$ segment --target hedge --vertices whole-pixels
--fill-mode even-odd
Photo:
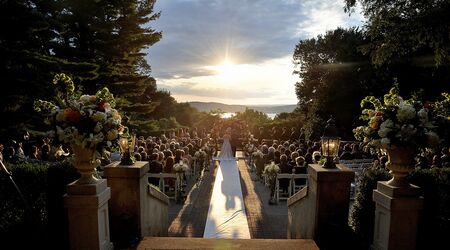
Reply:
[[[51,163],[24,163],[8,166],[14,181],[18,186],[24,197],[26,202],[23,201],[8,176],[2,173],[0,187],[0,242],[6,249],[39,248],[51,249],[49,248],[68,249],[68,236],[67,213],[63,205],[63,196],[66,192],[66,185],[71,182],[80,177],[69,161],[64,162]]]
[[[410,183],[421,187],[424,200],[424,206],[419,216],[419,220],[417,240],[417,249],[438,249],[438,246],[446,245],[450,244],[450,214],[450,168],[434,169],[417,169],[408,176]],[[390,179],[390,175],[386,169],[380,169],[368,168],[358,177],[358,191],[350,211],[349,223],[354,231],[365,243],[367,247],[372,243],[373,237],[375,210],[375,204],[372,200],[373,189],[376,189],[377,181],[384,181]]]

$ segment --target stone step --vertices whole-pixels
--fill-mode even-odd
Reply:
[[[223,239],[201,238],[164,237],[145,237],[139,244],[137,248],[138,250],[157,249],[240,249],[274,249],[279,250],[288,249],[317,250],[319,249],[313,240],[295,239]]]

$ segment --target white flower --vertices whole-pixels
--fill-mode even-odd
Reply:
[[[422,108],[423,109],[419,110],[417,114],[420,120],[422,125],[426,124],[428,121],[428,111],[426,109]]]
[[[182,161],[178,162],[180,163],[174,164],[173,169],[177,172],[185,172],[189,170],[189,168],[187,164],[186,164]]]
[[[91,116],[94,121],[99,122],[104,122],[106,119],[107,118],[105,113],[103,112],[96,112]]]
[[[97,122],[96,126],[94,128],[94,132],[97,133],[101,131],[103,127],[101,123],[99,122]]]
[[[405,102],[400,102],[399,104],[399,108],[397,112],[397,118],[399,122],[406,122],[412,119],[416,116],[416,113],[414,108],[413,105],[410,104]]]
[[[400,138],[400,140],[405,141],[409,141],[413,135],[414,136],[417,132],[417,128],[416,128],[411,124],[406,125],[406,124],[402,126],[400,130],[396,135],[396,137]]]
[[[87,103],[91,102],[95,102],[96,97],[95,96],[87,95],[82,95],[79,100],[81,102],[86,104]]]
[[[378,135],[383,138],[383,137],[387,137],[388,133],[390,133],[394,127],[394,124],[392,120],[390,119],[389,119],[381,123],[380,128],[378,131]]]

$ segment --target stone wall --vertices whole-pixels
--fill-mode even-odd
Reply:
[[[167,236],[169,227],[168,210],[169,201],[168,197],[157,189],[150,185],[147,185],[148,191],[143,206],[143,210],[142,227],[145,235],[152,236]]]

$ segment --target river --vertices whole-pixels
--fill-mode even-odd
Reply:
[[[233,112],[224,112],[226,113],[222,113],[221,118],[229,118],[235,115],[235,113]],[[278,113],[266,113],[269,118],[273,120],[277,114]]]

